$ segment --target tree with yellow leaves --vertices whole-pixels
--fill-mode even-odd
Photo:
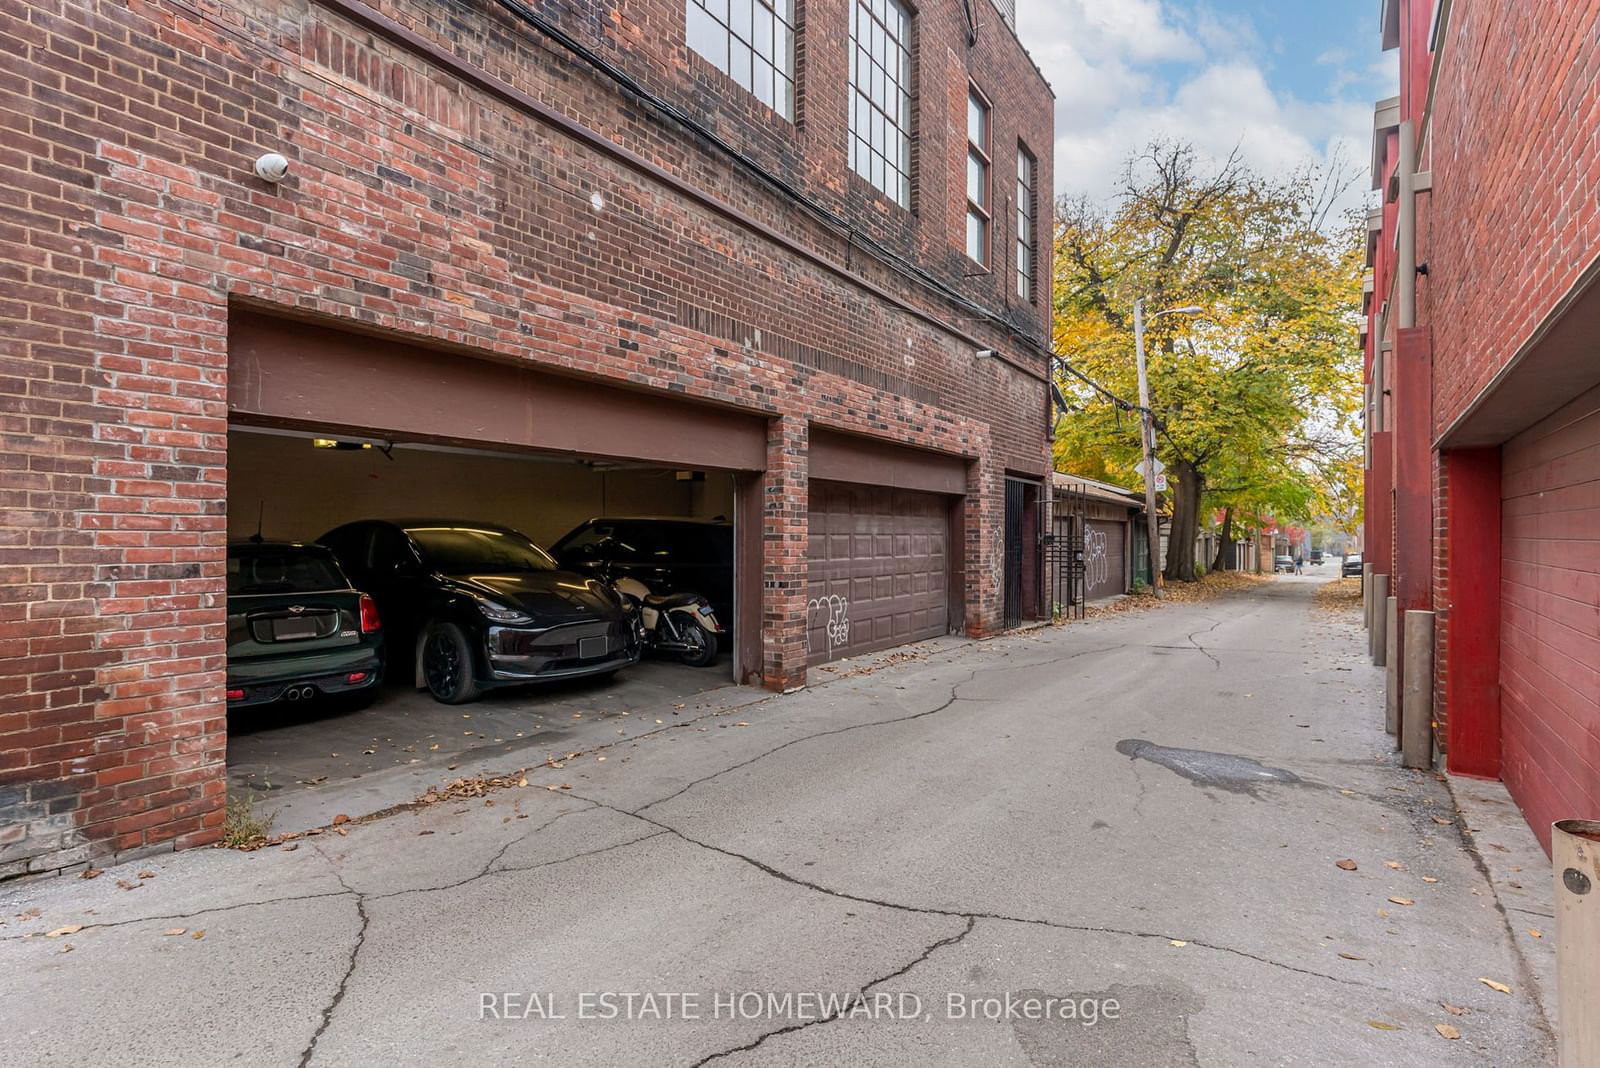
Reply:
[[[1273,181],[1250,171],[1237,156],[1208,169],[1187,144],[1156,143],[1129,160],[1118,195],[1109,209],[1066,197],[1056,206],[1055,349],[1063,365],[1058,382],[1070,405],[1056,426],[1057,469],[1132,486],[1140,457],[1132,304],[1143,297],[1149,313],[1190,304],[1202,308],[1200,316],[1160,316],[1147,319],[1146,347],[1159,457],[1168,470],[1172,523],[1164,575],[1168,581],[1193,581],[1198,575],[1193,549],[1203,514],[1223,509],[1226,543],[1235,519],[1250,526],[1268,516],[1287,522],[1349,511],[1349,494],[1359,495],[1360,349],[1358,339],[1362,231],[1353,219],[1330,219],[1340,188],[1337,165]]]

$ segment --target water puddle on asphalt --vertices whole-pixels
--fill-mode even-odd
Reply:
[[[1142,739],[1123,739],[1116,744],[1116,751],[1132,759],[1142,759],[1163,766],[1203,788],[1215,788],[1259,798],[1257,787],[1274,784],[1304,785],[1304,781],[1293,773],[1284,769],[1264,766],[1258,760],[1231,754],[1164,746]]]

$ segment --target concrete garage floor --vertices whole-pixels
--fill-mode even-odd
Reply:
[[[393,679],[371,705],[357,710],[328,701],[305,706],[279,704],[237,711],[229,716],[228,769],[231,795],[252,798],[254,815],[277,833],[327,825],[339,814],[354,818],[413,800],[420,794],[451,779],[498,774],[612,740],[687,718],[733,709],[772,695],[730,683],[731,661],[726,654],[708,668],[691,668],[673,660],[649,658],[611,677],[490,690],[474,703],[450,707]]]

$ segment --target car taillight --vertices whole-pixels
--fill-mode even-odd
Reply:
[[[230,701],[241,700],[245,697],[245,691],[241,688],[228,688],[226,691],[226,699]]]
[[[380,630],[381,625],[375,601],[368,595],[362,594],[359,601],[360,629],[363,634],[371,634]]]
[[[365,672],[352,672],[347,675],[346,680],[346,684],[357,684],[366,681],[369,675]]]

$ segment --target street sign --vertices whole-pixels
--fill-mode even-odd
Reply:
[[[1156,477],[1154,488],[1157,492],[1168,492],[1168,480],[1165,473],[1159,473]]]

